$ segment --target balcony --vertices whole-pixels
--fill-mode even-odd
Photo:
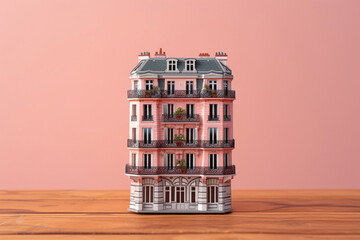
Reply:
[[[130,148],[234,148],[235,143],[235,139],[229,140],[219,140],[215,141],[205,140],[194,140],[190,141],[184,140],[175,140],[171,141],[167,140],[154,140],[148,141],[136,140],[128,139],[127,146]]]
[[[231,116],[229,115],[224,115],[223,117],[223,121],[231,121]]]
[[[137,115],[131,115],[131,121],[137,121]]]
[[[235,174],[235,165],[234,165],[227,167],[219,167],[215,169],[211,169],[210,167],[195,167],[192,169],[181,168],[177,168],[175,167],[171,169],[167,167],[163,166],[155,166],[150,168],[138,167],[134,167],[128,164],[127,164],[125,169],[125,173],[127,174],[142,175],[152,175],[173,174],[180,174],[180,175],[184,174],[195,175],[193,174],[200,175],[231,175]]]
[[[175,115],[163,114],[162,117],[162,122],[200,122],[199,114],[194,114],[190,115],[182,114]]]
[[[219,121],[219,115],[209,115],[208,117],[208,121]]]
[[[174,94],[170,94],[166,91],[161,90],[150,92],[146,90],[128,90],[127,94],[129,99],[134,98],[235,98],[235,91],[231,90],[217,90],[212,92],[206,91],[193,90],[193,91],[180,90],[176,90],[175,89]]]
[[[146,115],[142,116],[142,121],[153,121],[153,116],[152,115],[148,116],[150,115]]]

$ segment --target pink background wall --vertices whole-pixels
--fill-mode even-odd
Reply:
[[[0,189],[127,189],[130,181],[124,175],[124,165],[128,157],[126,142],[128,135],[128,104],[125,90],[130,89],[129,72],[137,62],[137,54],[142,51],[156,52],[160,46],[172,57],[195,57],[200,52],[209,52],[213,57],[215,50],[229,53],[229,64],[235,76],[233,86],[237,92],[235,104],[235,127],[237,176],[233,183],[235,188],[360,188],[360,148],[360,47],[360,1],[305,1],[188,1],[101,1],[79,0],[75,1],[39,0],[28,1],[2,0],[0,4]]]

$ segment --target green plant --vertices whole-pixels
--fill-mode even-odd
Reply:
[[[178,107],[176,111],[173,113],[176,115],[185,115],[186,114],[186,110],[180,107]]]
[[[181,141],[185,139],[183,134],[177,134],[179,135],[175,135],[174,139],[176,140],[174,141]]]
[[[203,88],[204,91],[210,91],[210,90],[209,86],[205,84]]]
[[[186,163],[184,159],[179,159],[178,161],[177,159],[176,167],[178,167],[182,168],[186,167]]]
[[[148,92],[152,95],[153,95],[157,93],[158,93],[159,89],[159,87],[157,86],[155,87]]]

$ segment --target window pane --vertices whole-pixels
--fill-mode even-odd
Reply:
[[[210,187],[207,187],[207,202],[210,203]]]
[[[175,200],[175,188],[173,185],[171,188],[171,201],[174,202]]]
[[[153,202],[153,186],[148,187],[150,188],[150,202]]]

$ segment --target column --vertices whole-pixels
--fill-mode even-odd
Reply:
[[[221,177],[219,178],[218,195],[218,210],[220,211],[224,211],[225,207],[226,190],[226,186],[224,186],[223,181],[223,177]]]
[[[207,211],[207,193],[206,178],[204,177],[203,176],[202,181],[199,182],[198,197],[197,202],[198,200],[198,211]]]
[[[154,200],[153,209],[154,211],[158,211],[163,210],[164,200],[163,186],[163,182],[161,181],[159,181],[159,177],[155,177],[154,190]]]
[[[131,190],[132,194],[131,198],[133,198],[133,209],[137,211],[141,211],[143,209],[142,205],[143,205],[142,199],[143,201],[142,184],[142,179],[143,178],[139,177],[137,182],[133,182],[131,185]]]

